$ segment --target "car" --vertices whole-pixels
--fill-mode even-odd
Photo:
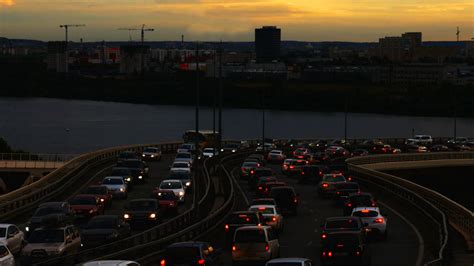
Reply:
[[[250,172],[255,169],[260,167],[260,163],[258,163],[258,161],[253,162],[245,161],[242,165],[240,169],[240,178],[243,179],[247,178],[251,173]]]
[[[259,142],[257,145],[257,148],[254,150],[257,152],[267,153],[273,149],[277,148],[276,147],[276,145],[272,143],[264,143],[263,148],[262,146]]]
[[[330,159],[329,155],[326,152],[322,151],[317,151],[310,154],[309,163],[312,164],[323,164],[327,163]]]
[[[342,146],[347,145],[350,143],[347,140],[343,139],[335,139],[331,141],[327,144],[330,146]]]
[[[87,188],[82,194],[87,195],[92,195],[96,196],[104,207],[111,206],[112,202],[112,193],[106,186],[100,185],[92,185]]]
[[[28,235],[37,228],[41,227],[52,222],[63,224],[71,224],[74,222],[75,216],[74,212],[68,202],[47,202],[39,205],[29,222],[26,225],[25,229]]]
[[[455,139],[453,138],[448,140],[447,143],[448,144],[466,144],[469,140],[469,138],[465,137],[456,137]]]
[[[259,168],[251,170],[250,174],[247,180],[248,182],[248,184],[251,190],[254,190],[256,187],[258,183],[260,177],[267,177],[274,176],[275,174],[271,168],[270,168],[263,167]]]
[[[180,161],[175,161],[177,162],[173,162],[170,168],[170,172],[182,171],[191,172],[191,166],[188,162]]]
[[[324,174],[327,170],[327,167],[326,167],[322,165],[304,165],[298,167],[299,172],[297,172],[296,177],[298,178],[298,182],[301,183],[311,183],[316,184],[320,182]]]
[[[301,148],[297,148],[294,152],[293,150],[293,157],[297,159],[302,159],[304,158],[306,154],[310,153],[310,150],[306,148],[300,147]]]
[[[10,250],[9,250],[8,246],[3,243],[0,243],[0,265],[5,266],[14,266],[16,265],[14,256]]]
[[[433,144],[433,138],[429,135],[416,135],[412,138],[410,138],[406,140],[406,144],[414,144],[425,145],[429,145]]]
[[[111,174],[108,176],[119,176],[123,178],[126,182],[129,187],[134,183],[136,183],[135,177],[133,176],[131,171],[129,168],[123,167],[114,167],[112,170]]]
[[[263,262],[280,257],[280,244],[276,232],[269,226],[244,226],[236,230],[233,238],[232,247],[232,260],[233,264],[240,262],[246,262],[263,261]]]
[[[363,149],[356,149],[351,152],[351,157],[364,156],[368,156],[369,154],[369,152],[367,150]]]
[[[16,254],[20,253],[25,243],[26,245],[24,232],[21,231],[16,225],[12,224],[0,224],[0,242],[2,242],[7,245],[8,249],[12,253]],[[1,246],[0,247],[0,259],[2,254]],[[3,253],[5,253],[5,250],[3,250]],[[0,265],[4,265],[1,262]]]
[[[134,183],[138,183],[143,182],[145,178],[148,178],[148,175],[149,169],[146,163],[138,159],[127,159],[129,160],[124,160],[117,164],[117,167],[124,167],[130,169],[133,178],[132,182]]]
[[[215,156],[218,156],[219,155],[219,151],[217,149],[208,147],[209,148],[204,148],[203,153],[203,157],[208,158]]]
[[[282,150],[272,150],[268,153],[267,157],[267,161],[270,162],[280,162],[286,159],[286,156]]]
[[[81,231],[81,245],[83,249],[93,248],[99,246],[125,238],[131,235],[130,225],[126,222],[118,215],[99,215],[90,219],[86,225]]]
[[[268,197],[270,194],[272,188],[276,187],[280,187],[287,186],[287,185],[285,182],[281,181],[269,181],[271,182],[267,182],[260,184],[262,185],[258,185],[258,187],[256,195],[258,197]]]
[[[162,157],[162,153],[160,149],[156,147],[148,147],[144,149],[142,153],[142,160],[149,161],[160,161]]]
[[[293,187],[287,186],[280,186],[276,187],[273,187],[270,192],[269,197],[274,198],[277,204],[278,209],[285,215],[288,214],[297,215],[298,211],[299,199],[299,194],[296,193]]]
[[[440,145],[433,145],[430,149],[430,151],[435,152],[445,152],[449,151],[449,147],[448,146],[439,144]]]
[[[67,255],[75,254],[79,250],[81,243],[81,239],[78,229],[71,225],[63,226],[62,227],[52,226],[38,228],[31,232],[31,236],[28,238],[28,242],[23,249],[21,253],[22,255],[23,261],[28,261],[24,264],[29,265],[36,261],[52,258],[55,258]]]
[[[256,205],[271,205],[276,206],[276,201],[272,198],[256,198],[251,201],[249,206]]]
[[[209,243],[205,242],[191,241],[193,242],[182,242],[174,243],[170,245],[165,249],[162,260],[160,262],[160,266],[180,266],[178,265],[196,266],[200,265],[219,266],[223,265],[222,259],[218,251],[213,248]]]
[[[325,151],[331,158],[346,157],[350,156],[350,155],[349,151],[342,147],[338,146],[329,146]]]
[[[257,153],[249,155],[245,161],[253,160],[259,162],[261,166],[265,166],[266,164],[265,156],[262,154],[255,154]]]
[[[185,170],[173,170],[175,171],[171,171],[166,179],[173,180],[180,180],[182,183],[186,191],[188,191],[192,190],[192,177],[190,172]]]
[[[318,185],[318,195],[321,197],[330,197],[335,196],[336,192],[336,187],[335,185],[339,183],[343,183],[347,182],[345,177],[343,175],[339,174],[325,174],[322,178],[321,182]]]
[[[385,240],[386,240],[388,235],[387,224],[387,215],[382,215],[378,207],[357,207],[352,210],[351,216],[358,217],[362,219],[363,223],[367,224],[367,228],[370,235],[378,236]]]
[[[228,241],[232,240],[236,229],[244,226],[255,225],[265,225],[265,220],[262,213],[253,211],[238,211],[230,214],[224,226],[226,237]]]
[[[344,204],[343,209],[343,215],[347,216],[351,214],[353,209],[357,207],[377,207],[377,204],[375,199],[372,195],[371,193],[364,192],[362,193],[355,193],[349,194],[347,199]]]
[[[345,160],[341,162],[333,162],[328,166],[327,171],[328,174],[339,174],[343,175],[346,179],[348,181],[352,181],[352,176],[349,171],[347,164],[345,162]]]
[[[168,212],[177,213],[178,211],[178,201],[179,199],[172,190],[164,190],[157,188],[155,188],[152,193],[152,196],[157,199],[159,204],[162,211],[163,212]]]
[[[282,171],[285,175],[290,176],[292,176],[297,175],[300,171],[299,167],[303,166],[308,165],[308,161],[307,161],[303,159],[285,159],[282,166]]]
[[[189,152],[182,152],[177,154],[174,160],[174,162],[183,162],[187,163],[192,166],[193,164],[193,155]]]
[[[240,150],[241,148],[241,147],[240,143],[226,143],[221,150],[221,152],[226,153],[234,153]]]
[[[160,183],[159,188],[161,190],[172,190],[178,198],[178,202],[184,202],[185,200],[185,185],[184,187],[181,181],[182,180],[172,179],[165,179]]]
[[[372,256],[370,247],[366,244],[366,240],[361,236],[359,232],[351,231],[342,231],[336,232],[328,233],[327,239],[323,243],[321,248],[320,259],[321,265],[325,266],[328,265],[371,265]]]
[[[342,182],[340,183],[336,183],[335,186],[336,191],[335,194],[336,199],[340,201],[339,203],[344,203],[350,194],[355,193],[360,193],[360,187],[358,183],[354,182]]]
[[[264,265],[266,266],[313,266],[317,265],[311,260],[306,258],[279,258],[277,259],[273,259],[269,261]]]
[[[196,148],[195,144],[191,143],[185,143],[181,145],[180,145],[177,150],[177,153],[195,153],[196,149]]]
[[[88,195],[80,194],[73,197],[68,201],[73,211],[75,212],[76,220],[90,219],[90,218],[104,213],[104,207],[101,203],[100,198],[94,195]]]
[[[264,189],[265,191],[264,185],[269,182],[277,182],[277,178],[274,176],[262,176],[264,177],[260,177],[257,183],[255,192],[257,197],[259,197],[264,194]],[[268,190],[266,191],[269,192]],[[265,193],[267,194],[269,193]]]
[[[321,241],[324,242],[327,238],[329,233],[343,231],[352,231],[359,232],[363,237],[367,237],[367,224],[363,222],[361,218],[352,216],[348,217],[332,217],[326,218],[324,222],[321,226]]]
[[[429,152],[429,150],[426,146],[418,144],[407,144],[405,148],[407,152],[414,153],[424,153]]]
[[[124,160],[133,159],[138,159],[138,157],[136,153],[132,151],[123,151],[125,152],[121,152],[117,157],[117,162],[120,162]]]
[[[125,210],[122,217],[126,222],[130,224],[132,228],[137,227],[152,225],[158,225],[161,221],[161,215],[159,211],[160,206],[157,199],[149,198],[145,199],[136,199],[132,200],[125,206]]]
[[[284,230],[283,229],[283,217],[278,211],[276,205],[253,205],[249,207],[249,211],[254,211],[262,213],[266,225],[270,226],[274,229],[280,231]]]
[[[135,261],[117,260],[99,260],[95,261],[90,261],[83,264],[81,265],[84,266],[140,266],[140,264],[139,263]]]
[[[104,178],[101,183],[103,186],[107,187],[108,190],[112,192],[113,198],[121,198],[126,199],[128,195],[128,186],[123,178],[118,176],[110,176]]]

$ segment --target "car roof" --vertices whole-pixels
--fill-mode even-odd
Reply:
[[[236,231],[254,230],[263,230],[272,228],[270,227],[272,226],[263,225],[257,226],[259,225],[254,225],[250,226],[245,226],[237,228]]]
[[[259,205],[252,205],[248,208],[276,208],[276,206],[275,205],[263,204],[262,205],[258,204]]]
[[[380,213],[380,211],[378,207],[355,207],[357,208],[353,208],[353,212],[360,211],[364,210],[375,211],[379,213]]]
[[[361,219],[359,217],[349,216],[341,216],[339,217],[332,217],[326,218],[326,222],[329,221],[348,220],[350,219],[353,220],[357,220]]]
[[[258,212],[254,211],[250,211],[246,210],[248,211],[238,211],[231,213],[235,215],[236,214],[255,214]]]
[[[83,264],[81,265],[86,266],[113,266],[126,265],[130,263],[134,263],[138,264],[138,263],[134,261],[120,260],[101,260],[99,261],[90,261]]]
[[[370,193],[366,192],[362,192],[358,193],[350,193],[348,196],[350,197],[355,196],[353,197],[358,196],[369,196],[373,197],[374,196]]]
[[[327,232],[328,235],[334,235],[343,234],[358,235],[356,236],[360,235],[360,232],[358,231],[346,231],[342,230],[344,231],[335,231]]]
[[[6,228],[15,224],[10,224],[2,223],[1,225],[0,223],[0,228]]]
[[[135,199],[128,201],[131,202],[135,202],[146,201],[150,201],[157,202],[157,200],[153,198],[144,198],[140,199]]]
[[[103,178],[103,180],[108,179],[118,179],[123,180],[123,177],[119,176],[107,176]]]
[[[160,184],[163,183],[167,182],[174,183],[179,183],[177,182],[181,183],[181,180],[175,179],[164,179],[166,180],[162,180]]]
[[[267,262],[276,263],[282,262],[283,263],[294,263],[310,261],[310,259],[306,258],[276,258],[278,259],[273,259]]]

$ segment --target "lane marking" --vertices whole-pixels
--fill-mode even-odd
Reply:
[[[412,223],[406,218],[398,212],[386,204],[379,200],[378,203],[398,216],[407,224],[409,225],[416,234],[417,236],[419,245],[418,246],[418,254],[415,266],[421,266],[423,261],[424,253],[424,242],[423,238],[421,234],[414,224]]]

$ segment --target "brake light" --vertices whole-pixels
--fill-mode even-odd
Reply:
[[[294,199],[294,203],[298,203],[298,200],[296,196]]]
[[[267,243],[265,246],[265,251],[269,251],[269,245]]]
[[[327,235],[326,234],[322,234],[321,237],[322,239],[326,239],[327,237]]]
[[[289,167],[290,169],[294,169],[296,167],[294,165],[290,165]]]
[[[205,265],[205,261],[203,259],[199,259],[201,260],[198,260],[198,264],[201,265]]]
[[[301,172],[301,175],[305,175],[305,172]]]
[[[342,244],[337,244],[338,249],[339,248],[343,248],[345,246]]]
[[[237,248],[234,244],[232,247],[232,251],[236,251],[237,249]]]
[[[347,203],[346,206],[348,207],[352,207],[352,204],[351,203]]]
[[[241,170],[242,172],[246,172],[246,169],[242,167]]]
[[[328,257],[332,257],[333,255],[334,254],[330,251],[326,254],[328,254]]]
[[[356,251],[355,255],[358,256],[362,255],[361,254],[360,251]]]
[[[277,221],[277,218],[276,217],[272,217],[272,221],[275,222]]]
[[[323,172],[321,171],[319,171],[319,175],[322,176],[323,174]]]
[[[348,181],[352,181],[352,176],[348,176]]]
[[[259,185],[258,190],[262,190],[264,188],[260,186]]]
[[[384,221],[384,219],[382,218],[377,218],[377,220],[376,218],[374,222],[377,223],[383,223]]]
[[[225,230],[228,231],[229,229],[229,225],[227,223],[225,226]]]
[[[166,265],[166,261],[164,259],[160,261],[160,266],[165,266]]]
[[[254,170],[251,170],[250,173],[253,174],[255,173]]]
[[[326,256],[326,252],[324,250],[322,253],[323,258],[324,257]]]
[[[371,205],[373,206],[371,207],[374,207],[376,206],[376,204],[373,200]]]
[[[340,193],[340,191],[337,191],[336,194],[339,195]]]
[[[257,164],[257,167],[260,167],[260,164]]]
[[[360,212],[365,213],[369,213],[369,210],[363,210]]]
[[[327,183],[323,183],[322,186],[324,188],[328,188],[329,186],[329,184]]]
[[[266,208],[265,207],[261,207],[257,209],[260,211],[265,211]]]

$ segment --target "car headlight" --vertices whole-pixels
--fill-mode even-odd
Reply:
[[[93,214],[95,211],[95,209],[91,209],[90,211],[89,209],[89,214]]]
[[[182,191],[180,191],[179,194],[179,196],[184,196],[184,192]]]
[[[124,214],[123,218],[124,216],[124,219],[129,219],[130,217],[130,215],[128,214]]]
[[[28,233],[30,231],[30,227],[28,226],[26,226],[25,229]]]
[[[223,150],[225,149],[221,149],[221,152],[225,151]]]
[[[142,157],[145,157],[147,155],[143,154],[142,153]]]
[[[138,179],[142,179],[143,177],[141,174],[139,177],[138,175]]]
[[[189,187],[191,184],[191,182],[186,182],[185,185]]]
[[[103,198],[100,199],[101,202],[105,202],[105,199]]]
[[[155,219],[156,218],[156,214],[155,213],[151,213],[149,216],[150,219]]]
[[[151,155],[151,158],[154,158],[155,156],[156,155]]]
[[[126,180],[127,182],[131,182],[131,178],[129,177],[127,177]]]
[[[235,153],[237,151],[234,149],[232,149],[232,152]]]
[[[118,190],[121,192],[125,192],[125,188],[122,187]]]

